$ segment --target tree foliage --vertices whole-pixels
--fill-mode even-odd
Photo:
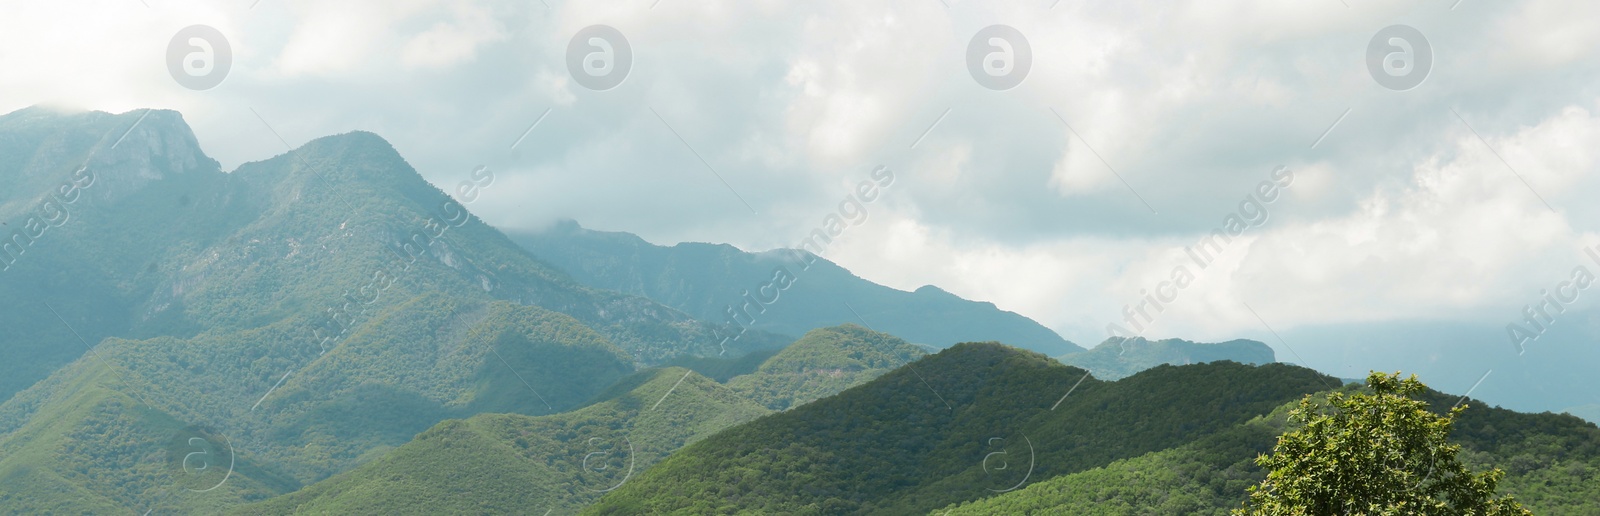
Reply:
[[[1328,396],[1326,405],[1315,404],[1309,396],[1291,413],[1290,420],[1299,427],[1281,436],[1272,453],[1258,458],[1257,464],[1269,470],[1267,479],[1251,489],[1246,508],[1235,510],[1234,515],[1296,515],[1329,514],[1391,515],[1532,514],[1511,496],[1497,496],[1497,485],[1506,473],[1498,469],[1474,474],[1457,459],[1462,446],[1447,442],[1455,419],[1467,408],[1459,405],[1443,416],[1428,411],[1428,403],[1415,398],[1427,388],[1413,376],[1402,380],[1397,373],[1390,375],[1374,372],[1367,378],[1371,393],[1348,394],[1336,392]]]

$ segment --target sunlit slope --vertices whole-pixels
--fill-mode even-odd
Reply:
[[[835,394],[847,388],[866,382],[925,355],[923,350],[892,335],[873,331],[850,323],[843,326],[813,330],[760,365],[753,373],[732,378],[727,384],[736,391],[774,410],[784,410]]]
[[[916,513],[986,496],[1031,482],[1085,470],[1183,444],[1236,425],[1337,381],[1303,368],[1276,364],[1257,367],[1225,362],[1180,367],[1160,366],[1117,382],[1103,382],[1037,354],[993,343],[958,345],[832,397],[730,429],[681,451],[604,498],[585,513],[622,514],[681,511],[718,514],[746,511],[801,514]]]
[[[569,413],[535,417],[499,414],[443,422],[378,460],[295,493],[241,509],[243,514],[286,514],[297,512],[350,514],[439,514],[484,513],[520,514],[569,513],[633,479],[670,452],[727,427],[751,420],[769,412],[713,381],[680,367],[647,371],[618,385],[597,403]]]

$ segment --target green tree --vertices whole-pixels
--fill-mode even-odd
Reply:
[[[1398,374],[1371,373],[1366,381],[1371,393],[1330,393],[1325,406],[1306,397],[1289,417],[1296,428],[1280,436],[1272,454],[1259,456],[1256,463],[1270,471],[1266,480],[1251,489],[1246,508],[1234,510],[1233,515],[1532,515],[1511,496],[1497,497],[1497,484],[1506,473],[1498,469],[1476,474],[1457,461],[1460,446],[1446,442],[1455,419],[1466,407],[1453,407],[1445,417],[1427,411],[1427,404],[1413,397],[1427,388],[1415,376],[1402,380]]]

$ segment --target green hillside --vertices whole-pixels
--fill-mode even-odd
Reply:
[[[38,414],[0,442],[0,506],[12,514],[98,514],[128,512],[142,513],[155,508],[183,507],[185,511],[215,512],[296,487],[295,481],[251,458],[244,443],[193,425],[118,391],[126,387],[115,367],[94,361],[74,363],[70,382],[49,386],[54,388],[50,411]]]
[[[1190,444],[1035,483],[1023,489],[938,510],[939,515],[1038,514],[1127,515],[1160,514],[1225,515],[1245,502],[1248,488],[1266,478],[1266,472],[1254,463],[1255,456],[1269,452],[1278,435],[1288,426],[1287,413],[1297,402],[1284,405],[1270,414]],[[1477,472],[1499,467],[1509,474],[1501,483],[1501,491],[1511,495],[1539,515],[1588,515],[1600,512],[1600,482],[1595,481],[1600,471],[1600,428],[1572,417],[1547,414],[1524,414],[1467,401],[1469,408],[1456,423],[1451,441],[1463,446],[1463,462]],[[1435,413],[1443,413],[1460,398],[1437,393],[1428,394]],[[1360,386],[1347,386],[1348,391],[1362,390]]]
[[[260,348],[267,338],[254,333],[224,339],[109,341],[97,348],[99,360],[89,356],[0,406],[0,421],[27,423],[0,438],[0,445],[25,457],[55,446],[54,440],[95,431],[105,423],[79,412],[84,401],[71,396],[69,388],[93,380],[84,375],[114,366],[116,382],[95,384],[109,395],[144,400],[172,419],[202,423],[234,442],[249,443],[240,457],[270,465],[287,479],[271,485],[276,489],[251,491],[258,498],[281,493],[355,466],[411,438],[441,420],[486,412],[554,413],[574,408],[633,370],[627,355],[569,317],[535,308],[498,303],[472,308],[424,297],[379,317],[379,323],[297,371],[266,398],[266,388],[218,378],[248,378],[255,360],[237,364],[233,358]],[[124,504],[148,503],[162,480],[73,454],[98,455],[105,452],[81,447],[43,463],[7,455],[37,469],[83,467],[130,490]],[[156,440],[172,426],[134,419],[122,432],[144,433]],[[121,461],[137,460],[148,455],[125,450]],[[471,317],[472,323],[452,322]]]
[[[1170,514],[1225,516],[1245,500],[1248,488],[1265,479],[1266,473],[1254,464],[1255,456],[1269,451],[1279,432],[1263,417],[1223,431],[1186,445],[1117,461],[1101,467],[1044,480],[1017,490],[939,510],[939,515],[1046,514],[1118,515]]]
[[[1117,382],[1102,382],[1038,354],[992,343],[957,345],[841,394],[730,429],[681,451],[585,510],[590,514],[626,514],[682,511],[698,514],[726,514],[744,511],[797,514],[918,513],[1064,474],[1073,473],[1181,445],[1234,426],[1330,384],[1335,380],[1298,367],[1274,364],[1256,367],[1227,362],[1180,367],[1160,366]]]
[[[712,380],[681,368],[646,371],[622,383],[602,401],[572,412],[539,417],[499,414],[443,422],[378,460],[295,493],[239,509],[241,514],[287,514],[297,512],[341,514],[444,514],[479,513],[566,514],[594,500],[617,485],[624,484],[677,448],[704,438],[721,429],[757,418],[769,412]]]
[[[802,261],[791,251],[744,252],[725,244],[683,243],[669,247],[653,245],[630,233],[592,231],[565,220],[545,231],[513,233],[511,238],[536,255],[573,275],[585,284],[650,298],[688,313],[698,319],[796,337],[816,328],[859,322],[863,317],[870,326],[913,342],[941,348],[965,341],[998,341],[1052,355],[1083,351],[1051,330],[1019,314],[998,309],[992,303],[969,301],[929,285],[909,293],[869,282],[823,258],[808,254]],[[744,291],[754,292],[773,281],[781,267],[794,281],[752,319],[741,314],[737,323],[728,314],[730,308],[743,311]]]
[[[728,384],[730,388],[773,410],[784,410],[830,396],[850,387],[864,383],[925,355],[922,349],[891,335],[874,331],[851,324],[838,327],[813,330],[763,363],[753,373],[733,378]]]
[[[1260,342],[1242,339],[1219,343],[1199,343],[1178,339],[1148,340],[1141,337],[1127,338],[1113,337],[1087,351],[1057,357],[1062,363],[1087,369],[1097,378],[1117,380],[1161,364],[1184,365],[1226,360],[1247,364],[1264,364],[1276,362],[1275,354],[1271,348]]]
[[[86,348],[74,332],[93,344],[108,336],[189,335],[196,327],[170,317],[149,300],[160,291],[178,288],[164,272],[174,264],[192,259],[252,212],[249,206],[225,206],[223,200],[244,198],[214,161],[204,155],[179,114],[169,111],[138,111],[115,115],[104,113],[63,113],[32,107],[0,117],[0,215],[0,297],[0,359],[0,401],[37,382],[83,354]],[[70,331],[55,314],[72,324]]]
[[[599,427],[608,442],[621,436],[633,444],[635,475],[683,445],[770,412],[750,397],[755,393],[723,385],[683,368],[645,371],[617,381],[582,409],[547,416],[485,415],[443,422],[375,461],[300,490],[248,508],[247,513],[283,513],[300,506],[339,513],[515,512],[512,507],[555,507],[559,513],[583,507],[603,494],[574,488],[603,479],[622,480],[584,470],[574,450],[588,449]],[[785,385],[821,398],[859,384],[922,352],[896,338],[853,325],[815,330],[737,381],[751,379],[750,385]],[[854,367],[852,374],[835,376],[793,373]],[[761,391],[761,400],[775,400],[775,393]],[[562,466],[561,460],[577,460],[579,467]],[[797,399],[782,398],[786,407]]]

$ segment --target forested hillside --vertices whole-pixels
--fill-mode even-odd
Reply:
[[[289,514],[302,512],[340,514],[455,514],[480,512],[503,513],[570,513],[627,481],[684,444],[697,441],[718,430],[759,417],[769,412],[712,380],[678,367],[644,372],[618,386],[599,403],[561,414],[533,417],[510,414],[490,414],[443,422],[374,462],[289,495],[240,509],[239,514]]]
[[[864,383],[925,355],[925,351],[892,335],[877,332],[851,324],[838,327],[814,330],[760,365],[753,373],[733,378],[728,384],[732,389],[773,410],[785,410],[835,394],[849,387]]]
[[[440,423],[376,461],[294,492],[245,509],[245,513],[280,514],[297,507],[339,513],[384,514],[431,514],[481,511],[516,512],[518,507],[549,507],[561,512],[580,509],[609,491],[595,483],[603,481],[621,484],[684,445],[771,412],[761,404],[776,404],[774,392],[727,386],[681,367],[644,371],[617,382],[581,409],[547,416],[483,415]],[[922,352],[898,338],[851,325],[814,330],[750,373],[734,379],[752,385],[783,385],[816,397],[825,397],[864,382]],[[584,465],[584,459],[602,456],[630,456],[633,462]],[[803,403],[805,398],[783,397],[782,408]],[[633,446],[631,455],[622,453],[621,443]],[[850,369],[849,374],[809,374]],[[631,465],[634,475],[614,475]]]
[[[1265,479],[1267,473],[1253,462],[1256,456],[1269,452],[1278,435],[1288,427],[1287,414],[1296,403],[1289,403],[1266,415],[1190,444],[1043,481],[987,499],[954,505],[938,512],[942,515],[1037,514],[1131,515],[1152,514],[1182,514],[1225,515],[1245,502],[1248,488]],[[1433,392],[1426,395],[1435,413],[1442,414],[1459,401],[1469,408],[1457,421],[1450,440],[1462,446],[1464,462],[1476,472],[1498,467],[1508,472],[1500,487],[1538,515],[1590,515],[1600,509],[1600,428],[1571,416],[1548,414],[1527,414],[1489,407],[1475,400]],[[1364,391],[1360,384],[1344,387],[1347,392]]]
[[[853,390],[731,429],[682,450],[604,498],[585,513],[616,514],[682,511],[699,514],[724,514],[745,511],[800,514],[921,513],[960,501],[977,499],[1043,479],[1103,466],[1114,461],[1178,446],[1250,420],[1286,402],[1335,384],[1336,380],[1302,368],[1275,364],[1257,367],[1227,362],[1180,367],[1160,366],[1117,382],[1099,381],[1041,355],[999,344],[962,344],[919,360]]]

